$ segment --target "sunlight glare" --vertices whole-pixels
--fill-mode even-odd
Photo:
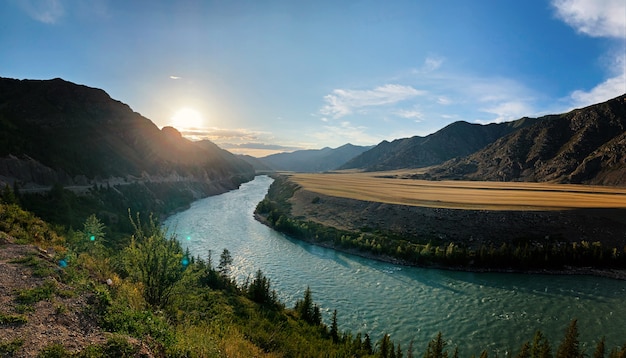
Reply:
[[[203,127],[204,123],[201,113],[193,109],[188,107],[184,107],[176,111],[171,118],[171,125],[179,130],[182,129],[200,128]]]

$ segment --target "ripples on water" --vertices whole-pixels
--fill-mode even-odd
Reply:
[[[398,266],[348,255],[288,238],[257,222],[252,215],[257,203],[263,199],[273,179],[261,176],[235,191],[197,201],[187,210],[171,217],[164,223],[193,254],[206,257],[211,249],[215,263],[224,247],[229,249],[234,259],[232,273],[241,282],[261,268],[282,300],[290,307],[302,296],[307,286],[311,287],[314,299],[322,308],[328,323],[333,309],[337,309],[340,329],[371,334],[373,340],[378,340],[384,332],[391,334],[393,340],[407,347],[411,339],[418,352],[441,330],[450,347],[458,345],[462,355],[478,354],[485,348],[501,353],[508,351],[516,354],[524,341],[531,340],[536,329],[541,329],[556,349],[571,318],[578,318],[581,345],[591,355],[598,339],[605,335],[608,348],[626,343],[626,282],[586,276],[561,276],[459,272]]]

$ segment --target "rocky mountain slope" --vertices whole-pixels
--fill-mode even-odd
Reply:
[[[438,131],[425,137],[416,136],[409,138],[398,139],[391,142],[383,141],[372,149],[358,156],[341,166],[341,169],[364,169],[370,171],[377,171],[425,167],[440,164],[450,159],[471,154],[507,134],[535,123],[538,119],[524,118],[517,121],[498,124],[480,125],[461,121],[453,123]]]
[[[0,180],[9,183],[17,181],[23,186],[33,185],[48,186],[57,183],[67,186],[80,185],[116,178],[120,180],[133,180],[194,182],[211,183],[224,188],[232,188],[255,175],[252,167],[244,161],[208,142],[192,142],[182,137],[176,129],[167,126],[161,130],[148,119],[133,111],[127,105],[112,99],[102,90],[68,82],[61,79],[45,80],[20,80],[0,78]]]
[[[288,153],[278,153],[257,159],[266,166],[274,170],[284,171],[307,172],[320,172],[337,169],[343,164],[362,153],[372,148],[371,146],[356,146],[349,143],[333,149],[328,147],[317,150],[301,150]]]
[[[501,181],[528,181],[614,185],[626,185],[626,94],[608,101],[560,115],[548,116],[531,126],[526,127],[499,139],[483,149],[464,158],[455,159],[429,171],[425,177],[435,179],[492,180]]]

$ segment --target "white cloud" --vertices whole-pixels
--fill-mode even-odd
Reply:
[[[370,90],[359,90],[337,89],[333,90],[332,94],[324,96],[324,100],[328,103],[319,111],[324,115],[329,115],[338,118],[351,114],[356,110],[368,107],[380,106],[394,104],[426,93],[409,86],[394,84],[387,84]]]
[[[35,20],[48,24],[54,24],[65,15],[65,10],[61,1],[62,0],[25,0],[18,3],[26,13]]]
[[[320,142],[327,143],[332,143],[328,145],[342,145],[346,143],[359,144],[364,144],[368,145],[379,142],[383,139],[366,133],[368,128],[363,126],[356,126],[347,121],[343,121],[337,125],[327,125],[323,126],[323,131],[314,133],[311,136]]]
[[[578,90],[574,91],[571,95],[571,98],[575,107],[582,107],[606,101],[622,94],[626,93],[626,56],[623,56],[617,59],[618,64],[614,67],[622,70],[621,73],[619,73],[615,76],[604,81],[588,91]]]
[[[533,113],[533,108],[525,101],[512,100],[508,101],[500,102],[491,107],[483,108],[482,111],[496,115],[498,117],[494,120],[487,121],[477,120],[478,123],[500,123],[506,121],[518,119],[522,117],[527,116]]]
[[[431,72],[436,70],[440,68],[444,61],[444,57],[434,56],[430,56],[425,59],[422,69],[423,72]]]
[[[181,77],[172,75],[170,75],[169,78],[173,80],[177,80],[181,79]]]
[[[610,77],[589,90],[575,90],[570,95],[570,101],[573,107],[582,107],[605,101],[620,95],[626,93],[626,57],[624,53],[626,48],[623,41],[626,37],[626,0],[554,0],[553,5],[556,9],[558,17],[578,31],[589,36],[619,39],[617,54],[607,67]]]
[[[626,38],[626,2],[623,0],[554,0],[552,4],[556,9],[558,17],[581,33],[596,37],[603,37]]]
[[[416,109],[412,109],[414,110],[397,110],[392,113],[400,117],[410,119],[414,119],[417,121],[421,121],[423,118],[423,113],[422,113]]]

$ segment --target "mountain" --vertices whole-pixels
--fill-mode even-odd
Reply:
[[[320,172],[337,169],[343,164],[367,150],[373,148],[370,146],[357,146],[350,144],[346,144],[342,146],[334,149],[328,147],[317,150],[301,150],[288,153],[278,153],[257,159],[268,167],[277,170],[284,171],[307,172]]]
[[[370,171],[377,171],[425,167],[439,164],[456,157],[468,155],[486,146],[499,138],[517,130],[531,125],[538,121],[538,119],[524,118],[517,121],[497,124],[490,124],[486,125],[472,124],[462,121],[455,122],[432,134],[425,137],[415,136],[410,138],[398,139],[391,142],[384,141],[341,166],[341,169],[362,169]]]
[[[241,159],[209,142],[192,142],[186,139],[174,128],[166,127],[161,130],[150,120],[131,110],[129,106],[113,99],[103,90],[75,84],[61,79],[45,80],[21,80],[0,78],[0,181],[11,183],[17,180],[22,186],[83,185],[114,179],[129,181],[135,180],[165,182],[195,182],[222,190],[235,188],[239,183],[252,179],[254,172],[252,167]]]
[[[240,158],[244,160],[253,167],[255,171],[260,172],[270,172],[274,171],[273,169],[267,166],[267,164],[260,159],[246,154],[239,154],[239,158]]]
[[[559,115],[548,116],[531,126],[526,127],[499,139],[483,149],[464,158],[452,160],[428,172],[427,177],[438,179],[492,180],[507,181],[529,181],[596,184],[601,185],[626,185],[626,94],[608,101]]]

